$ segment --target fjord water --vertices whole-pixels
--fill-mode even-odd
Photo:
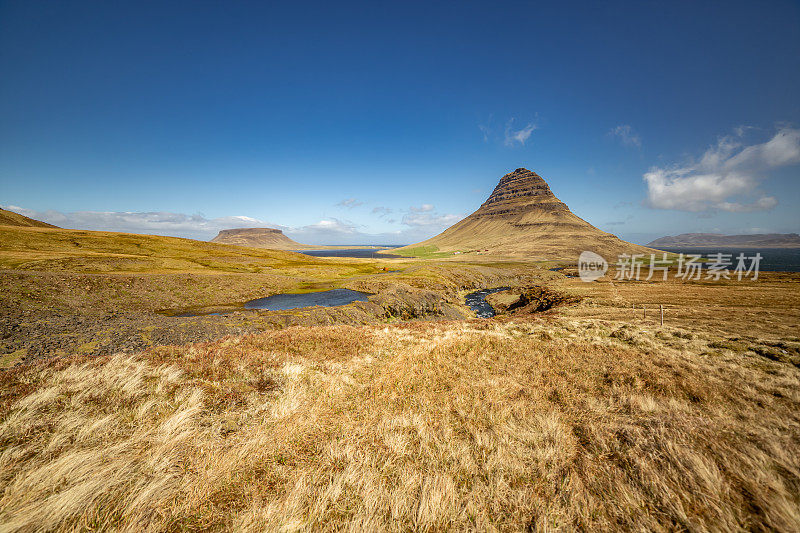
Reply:
[[[382,245],[378,248],[367,249],[361,248],[344,249],[346,248],[334,249],[306,250],[297,250],[297,252],[306,255],[318,257],[336,257],[359,258],[399,258],[405,256],[393,254],[379,254],[378,252],[383,250],[400,247],[400,245]]]
[[[249,301],[244,304],[245,309],[278,310],[285,310],[298,308],[319,306],[326,307],[332,307],[344,305],[357,301],[368,301],[368,293],[346,289],[333,289],[326,291],[303,293],[292,293],[278,294],[267,297]]]
[[[730,254],[733,265],[731,268],[735,268],[737,261],[737,257],[741,252],[748,258],[760,253],[762,258],[759,265],[760,271],[800,272],[800,248],[699,248],[685,247],[683,248],[659,248],[665,251],[678,254],[680,253],[696,255],[700,255],[706,259],[719,253],[726,254]],[[749,259],[747,263],[749,266]]]

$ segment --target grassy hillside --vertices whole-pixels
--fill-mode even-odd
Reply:
[[[111,232],[17,227],[3,227],[0,243],[0,267],[36,270],[107,271],[133,272],[192,271],[257,272],[283,266],[326,264],[325,261],[289,252],[253,249],[179,238]]]
[[[8,530],[141,529],[166,530],[430,530],[763,530],[796,531],[800,526],[800,373],[797,367],[761,357],[757,341],[732,351],[715,337],[689,334],[679,329],[624,328],[599,321],[528,320],[503,323],[492,321],[369,327],[292,328],[271,334],[229,338],[210,343],[157,349],[134,356],[75,359],[22,367],[0,374],[0,520]],[[786,342],[783,349],[797,351],[798,343]]]
[[[5,210],[0,208],[0,226],[12,226],[35,227],[56,228],[56,226],[30,218],[12,211]],[[0,231],[4,231],[1,228]]]

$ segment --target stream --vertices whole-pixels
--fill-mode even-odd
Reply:
[[[475,312],[478,318],[489,318],[497,315],[494,309],[485,299],[487,295],[509,289],[509,287],[499,287],[501,288],[483,289],[466,295],[465,300],[466,305],[470,307],[471,310]]]

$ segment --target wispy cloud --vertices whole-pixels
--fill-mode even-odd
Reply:
[[[630,222],[634,218],[633,215],[629,215],[623,220],[613,221],[607,222],[606,221],[605,226],[623,226]]]
[[[504,135],[504,144],[510,147],[516,144],[525,145],[526,141],[530,138],[534,130],[536,130],[538,126],[533,123],[529,123],[524,127],[520,129],[513,129],[513,124],[514,120],[512,117],[506,124]]]
[[[448,214],[438,215],[440,214],[424,213],[408,213],[402,217],[402,223],[409,226],[418,227],[434,227],[444,229],[461,220],[465,215]]]
[[[478,124],[478,128],[481,133],[484,142],[502,142],[506,147],[521,146],[526,144],[531,137],[533,132],[539,128],[536,121],[528,122],[523,128],[515,128],[514,125],[516,119],[512,117],[506,121],[504,129],[501,125],[495,126],[493,122],[493,117],[491,114],[485,123]]]
[[[430,212],[434,210],[434,205],[430,204],[422,204],[422,205],[418,207],[413,207],[415,206],[410,207],[409,210],[410,211],[414,213],[419,213]]]
[[[478,127],[481,132],[483,136],[483,142],[489,142],[493,132],[492,122],[493,120],[493,115],[490,115],[486,123],[484,124],[479,124]]]
[[[800,130],[784,126],[767,142],[745,146],[740,140],[746,129],[738,127],[735,135],[723,137],[703,154],[699,162],[684,166],[665,168],[654,167],[642,176],[648,187],[648,204],[654,208],[699,212],[720,210],[731,212],[746,212],[772,209],[778,202],[775,197],[763,194],[757,187],[771,169],[800,163]]]
[[[625,146],[641,148],[641,141],[640,137],[633,129],[630,125],[619,125],[609,130],[608,135],[615,137]]]
[[[385,207],[383,206],[373,207],[372,212],[373,214],[377,214],[381,217],[385,217],[393,212],[392,208]]]
[[[350,209],[352,209],[361,205],[364,203],[355,198],[348,198],[342,200],[334,205]]]

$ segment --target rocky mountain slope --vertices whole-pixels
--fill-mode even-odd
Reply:
[[[491,195],[475,212],[437,236],[417,244],[395,250],[393,253],[408,253],[419,247],[435,248],[440,252],[485,253],[496,255],[514,255],[539,260],[551,259],[576,260],[582,251],[590,250],[600,254],[610,262],[622,253],[652,253],[652,249],[629,243],[600,230],[574,214],[553,194],[545,180],[535,173],[523,167],[502,177]]]
[[[776,234],[729,235],[710,233],[686,233],[681,235],[661,237],[649,243],[648,246],[657,247],[758,247],[783,248],[800,248],[800,236],[796,233]]]

